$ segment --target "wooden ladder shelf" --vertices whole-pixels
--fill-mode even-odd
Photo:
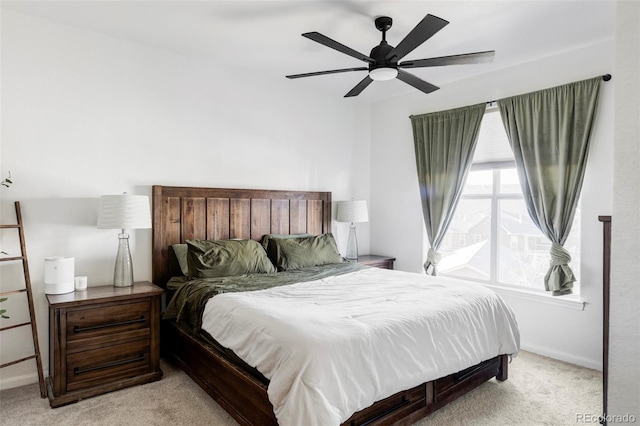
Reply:
[[[19,239],[21,252],[20,256],[8,257],[0,257],[0,262],[17,261],[21,260],[23,268],[25,284],[25,288],[6,292],[0,293],[0,297],[8,295],[26,292],[29,311],[29,321],[22,323],[0,328],[0,332],[7,330],[30,325],[32,335],[34,350],[34,354],[29,356],[0,365],[0,369],[6,367],[32,359],[36,361],[41,398],[47,397],[42,365],[42,360],[39,348],[36,319],[30,278],[22,218],[20,204],[17,200],[15,205],[17,224],[11,225],[0,225],[0,229],[17,229],[19,234]]]

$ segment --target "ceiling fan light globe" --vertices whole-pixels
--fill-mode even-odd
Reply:
[[[372,80],[379,81],[384,81],[391,80],[397,77],[398,71],[396,68],[383,67],[374,69],[369,72],[369,76]]]

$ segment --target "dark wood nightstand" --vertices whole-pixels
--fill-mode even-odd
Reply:
[[[149,282],[137,282],[131,287],[119,288],[111,286],[90,287],[86,290],[57,295],[47,295],[49,306],[50,353],[49,368],[50,375],[47,379],[48,396],[51,408],[79,401],[85,398],[131,386],[158,380],[163,376],[159,366],[160,350],[160,301],[163,290]]]
[[[393,264],[396,259],[393,257],[382,256],[376,255],[363,255],[358,257],[357,262],[359,263],[384,269],[394,269]]]

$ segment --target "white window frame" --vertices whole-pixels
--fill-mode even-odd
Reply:
[[[515,168],[515,161],[509,161],[472,164],[470,171],[492,170],[492,190],[491,194],[465,194],[461,195],[460,200],[468,199],[483,200],[489,200],[491,204],[491,222],[490,230],[491,234],[490,239],[492,242],[490,245],[490,257],[489,280],[473,279],[472,280],[488,284],[509,287],[519,289],[525,289],[521,286],[499,282],[498,262],[499,256],[499,235],[498,231],[499,205],[500,200],[523,200],[523,194],[500,193],[500,170],[503,169]],[[454,274],[442,273],[443,276],[448,276],[460,278]],[[527,290],[536,291],[535,289],[526,289]]]

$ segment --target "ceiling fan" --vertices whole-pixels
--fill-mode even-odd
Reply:
[[[384,16],[375,19],[375,27],[382,32],[382,40],[379,45],[374,47],[368,56],[352,49],[336,41],[317,32],[304,33],[302,36],[360,60],[368,63],[368,67],[361,67],[330,70],[285,76],[291,79],[321,75],[357,71],[368,71],[368,75],[344,96],[347,97],[357,96],[374,80],[382,81],[396,78],[427,94],[440,88],[431,84],[404,70],[406,68],[432,67],[450,65],[483,63],[492,61],[496,51],[487,51],[398,62],[404,57],[447,25],[449,22],[433,15],[427,14],[407,36],[395,48],[386,42],[386,32],[392,27],[392,18]]]

